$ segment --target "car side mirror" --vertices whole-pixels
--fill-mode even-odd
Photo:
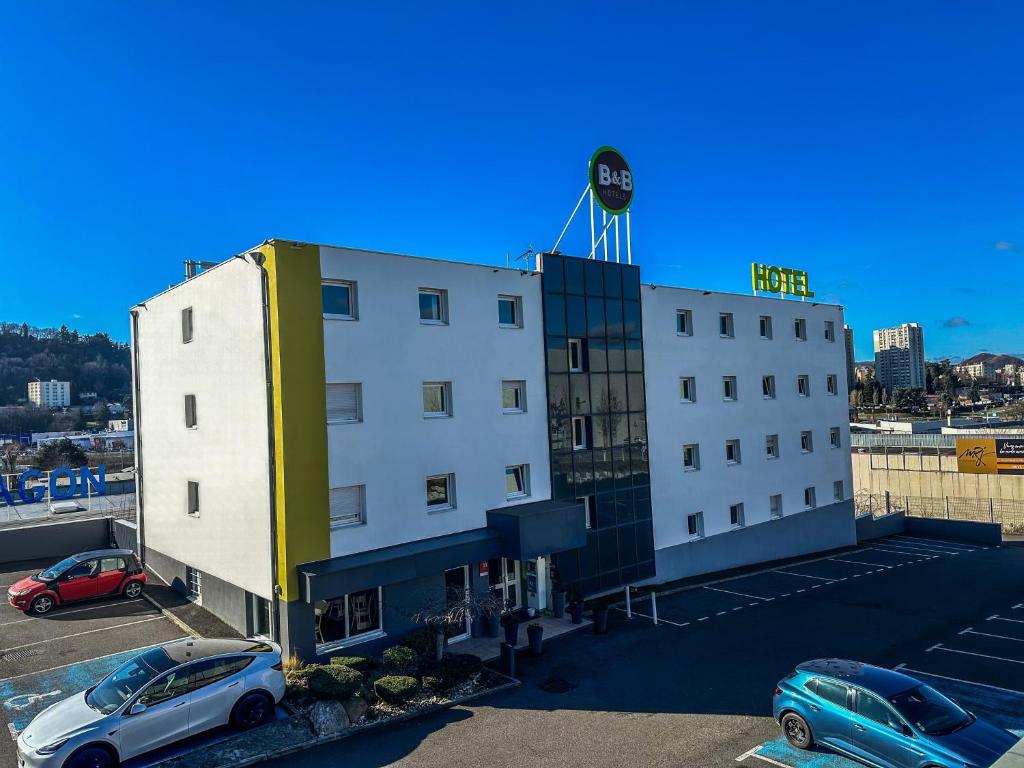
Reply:
[[[139,702],[135,702],[131,707],[129,711],[129,715],[133,716],[138,715],[146,711],[147,707],[145,703]]]

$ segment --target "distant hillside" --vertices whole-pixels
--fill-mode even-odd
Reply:
[[[979,353],[962,361],[962,364],[972,364],[985,362],[990,364],[997,369],[1007,364],[1024,365],[1024,359],[1013,355],[1003,354],[998,355],[989,353]]]
[[[59,329],[41,329],[18,323],[0,322],[0,406],[14,404],[27,398],[27,383],[36,378],[43,380],[53,379],[71,381],[72,404],[78,403],[80,392],[95,392],[100,399],[122,402],[130,393],[130,353],[128,345],[113,340],[105,333],[82,335],[63,326]]]

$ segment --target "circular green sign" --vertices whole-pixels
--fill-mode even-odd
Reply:
[[[600,206],[610,214],[616,215],[626,212],[630,206],[633,196],[633,177],[630,167],[621,153],[609,146],[603,146],[595,151],[590,161],[589,180],[591,189]]]

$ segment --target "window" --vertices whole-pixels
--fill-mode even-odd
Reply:
[[[680,309],[676,311],[676,331],[677,335],[686,336],[692,336],[692,310]]]
[[[454,474],[444,474],[426,477],[426,498],[428,510],[432,511],[455,508],[454,479]]]
[[[347,281],[322,282],[321,288],[322,300],[322,311],[324,318],[342,320],[357,320],[356,295],[356,283]]]
[[[332,488],[329,491],[329,503],[330,525],[331,529],[365,524],[365,485],[354,485],[352,486]]]
[[[447,291],[435,289],[421,288],[418,293],[419,299],[419,315],[421,324],[448,324]]]
[[[315,638],[318,646],[328,645],[334,647],[349,645],[383,636],[382,621],[382,591],[380,587],[376,587],[323,601],[318,601],[315,606]]]
[[[187,598],[193,601],[201,603],[202,589],[202,572],[190,566],[186,566],[186,580]]]
[[[592,495],[588,495],[583,497],[577,498],[577,503],[583,504],[585,511],[585,529],[593,529],[597,527],[596,497]]]
[[[110,558],[104,558],[100,560],[99,572],[104,573],[127,570],[123,558],[115,557]]]
[[[839,707],[844,709],[848,708],[847,702],[849,689],[844,685],[840,683],[825,680],[819,678],[814,681],[817,695],[824,700]]]
[[[582,339],[570,338],[567,343],[569,372],[585,372],[586,368],[585,351],[585,344]]]
[[[720,336],[730,338],[734,337],[733,314],[731,313],[720,313]]]
[[[797,340],[806,341],[807,337],[806,332],[806,321],[803,319],[795,319],[794,326],[795,337]]]
[[[507,414],[522,413],[526,413],[525,381],[518,380],[502,381],[502,411]]]
[[[779,455],[779,440],[777,434],[766,435],[766,455],[767,459],[776,459]]]
[[[882,701],[862,691],[858,691],[856,698],[856,711],[859,715],[883,725],[889,726],[890,721],[896,722],[896,718]]]
[[[193,394],[188,394],[184,396],[185,422],[186,428],[193,429],[197,428],[196,396]]]
[[[704,536],[703,512],[698,512],[687,515],[687,531],[689,539],[698,539]]]
[[[193,339],[193,309],[189,307],[181,310],[181,319],[182,343],[190,343]],[[44,389],[48,389],[48,386],[44,386]]]
[[[838,480],[833,482],[833,493],[834,501],[839,502],[844,501],[844,484],[842,480]]]
[[[798,395],[801,397],[810,397],[809,377],[806,375],[800,375],[797,380],[798,388]]]
[[[810,509],[816,507],[816,491],[814,487],[809,487],[804,489],[804,498],[805,508]]]
[[[423,414],[425,418],[444,418],[452,416],[451,403],[451,382],[424,382],[422,387],[423,407]]]
[[[327,419],[327,424],[335,424],[354,423],[362,421],[362,410],[361,383],[328,383],[326,387]]]
[[[588,421],[587,417],[572,417],[572,430],[573,450],[583,450],[589,448]]]
[[[684,471],[696,471],[700,469],[699,444],[687,444],[683,446],[683,463]]]
[[[253,661],[253,657],[237,657],[223,657],[203,660],[193,665],[190,669],[192,676],[192,691],[201,688],[231,676],[244,669]]]
[[[835,326],[833,321],[825,321],[824,326],[824,334],[826,342],[835,342]]]
[[[729,401],[733,401],[737,400],[737,388],[736,377],[732,376],[725,376],[722,378],[723,386],[723,400]]]
[[[159,677],[149,685],[141,695],[136,699],[135,703],[141,703],[148,707],[173,699],[186,693],[189,688],[189,679],[192,668],[187,667],[173,670]]]
[[[696,401],[695,385],[695,381],[694,377],[680,377],[679,382],[680,402],[687,403],[692,403]]]
[[[738,503],[730,506],[730,525],[734,527],[742,527],[744,524],[744,503]]]
[[[763,339],[772,339],[773,335],[772,330],[772,320],[771,316],[760,316],[759,323],[760,337]]]
[[[811,430],[801,431],[801,449],[803,453],[808,453],[813,451],[813,440]]]
[[[767,375],[762,377],[762,383],[763,397],[766,399],[775,399],[776,395],[775,378],[773,375]]]
[[[187,481],[187,514],[198,517],[200,512],[199,501],[199,483],[196,481]]]
[[[498,317],[499,327],[506,328],[522,328],[522,310],[521,297],[509,295],[498,295]]]
[[[781,518],[783,514],[782,501],[782,494],[776,494],[769,497],[770,518],[775,519]]]
[[[726,458],[728,464],[739,464],[741,459],[740,456],[740,440],[738,439],[726,440]]]
[[[529,465],[520,465],[506,466],[505,470],[506,490],[506,499],[512,499],[521,498],[529,496]]]
[[[272,638],[272,613],[270,601],[258,595],[249,593],[250,625],[250,630],[248,634],[255,637]]]
[[[826,376],[827,392],[830,395],[837,395],[838,387],[837,380],[837,376],[834,374],[829,374]]]

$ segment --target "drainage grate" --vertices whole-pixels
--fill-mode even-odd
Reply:
[[[18,662],[33,657],[42,655],[45,652],[41,649],[25,649],[23,650],[14,651],[0,655],[0,662]]]
[[[572,690],[577,686],[561,676],[551,675],[544,680],[537,686],[542,690],[549,693],[558,694],[563,694]]]

